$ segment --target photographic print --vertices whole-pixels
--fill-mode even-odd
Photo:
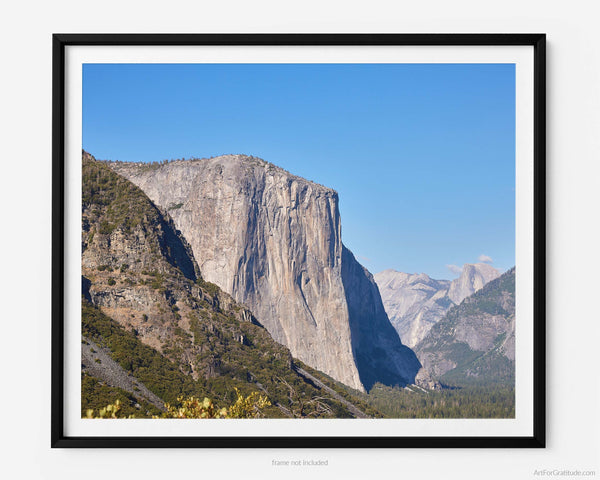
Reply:
[[[79,374],[71,368],[68,398],[75,400],[64,414],[92,436],[138,437],[147,424],[162,436],[288,438],[293,431],[302,436],[359,438],[363,434],[394,438],[419,436],[420,424],[431,437],[461,437],[448,420],[466,422],[464,437],[519,437],[510,426],[533,418],[533,257],[522,255],[533,239],[533,179],[519,173],[532,168],[534,158],[519,156],[519,138],[533,138],[533,127],[519,120],[517,61],[358,61],[286,58],[280,59],[223,60],[175,61],[82,61],[79,66],[80,110],[73,136],[80,132],[78,160],[72,154],[66,175],[79,187],[70,229],[79,217],[80,306],[71,301],[67,351],[76,353],[74,341],[79,330]],[[76,242],[66,252],[76,273]],[[75,138],[66,147],[75,153]]]

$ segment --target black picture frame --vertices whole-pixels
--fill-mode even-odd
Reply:
[[[546,443],[546,382],[545,267],[546,193],[545,189],[546,57],[546,34],[54,34],[52,40],[53,63],[52,86],[52,269],[51,447],[59,448],[319,448],[544,448]],[[66,436],[64,428],[65,380],[65,157],[65,53],[68,46],[99,46],[173,46],[200,45],[221,46],[225,45],[280,46],[529,46],[533,48],[534,62],[533,140],[534,148],[533,215],[534,219],[533,288],[533,435],[524,437],[517,436],[501,437],[446,436],[432,437],[342,437],[338,436],[284,437],[89,437]]]

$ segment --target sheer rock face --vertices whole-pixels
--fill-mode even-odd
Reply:
[[[415,377],[421,366],[414,352],[401,343],[399,336],[390,322],[383,306],[378,288],[372,275],[356,261],[353,255],[346,247],[342,246],[342,275],[349,312],[352,345],[356,362],[362,381],[366,388],[370,389],[375,382],[379,382],[390,385],[397,384],[399,375],[411,383],[415,383]]]
[[[349,267],[350,275],[343,276],[344,259],[357,264],[353,257],[343,254],[337,192],[303,179],[259,159],[238,155],[228,155],[210,159],[178,161],[158,166],[116,163],[111,166],[142,189],[155,203],[168,210],[175,223],[190,244],[203,276],[249,307],[276,340],[289,348],[294,356],[349,386],[362,390],[363,382],[370,384],[373,375],[360,373],[361,365],[369,365],[368,357],[374,348],[382,348],[377,363],[389,363],[388,371],[395,371],[396,383],[412,382],[418,368],[410,367],[416,359],[411,351],[405,352],[396,334],[395,346],[402,352],[388,351],[384,345],[367,345],[365,329],[371,318],[363,317],[377,311],[377,323],[389,323],[373,280],[361,268]],[[368,287],[368,294],[344,285],[355,280],[357,288]],[[403,363],[403,355],[411,358]],[[364,332],[356,338],[355,331]]]
[[[460,277],[452,281],[431,279],[427,274],[410,274],[391,270],[387,270],[377,273],[374,277],[380,290],[382,299],[387,313],[393,325],[406,345],[413,348],[426,336],[429,331],[444,315],[450,307],[460,304],[464,299],[479,290],[486,284],[500,275],[499,271],[486,263],[464,264]]]

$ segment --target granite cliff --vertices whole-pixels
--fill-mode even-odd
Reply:
[[[159,208],[137,186],[84,152],[82,172],[82,415],[90,408],[101,409],[116,398],[122,401],[128,412],[140,417],[160,413],[164,402],[175,402],[180,395],[212,398],[220,406],[230,405],[236,398],[236,389],[246,396],[256,391],[265,395],[271,403],[260,414],[274,418],[347,418],[380,415],[349,392],[343,399],[335,390],[335,383],[291,356],[288,348],[275,341],[249,310],[202,276],[189,245],[166,211]]]
[[[337,193],[333,190],[306,180],[260,159],[241,155],[227,155],[210,159],[179,161],[160,164],[109,163],[112,168],[141,188],[155,203],[168,211],[178,229],[188,241],[204,278],[217,285],[251,310],[276,340],[290,349],[293,355],[309,365],[356,389],[370,388],[373,383],[404,384],[414,382],[420,364],[412,351],[404,346],[389,322],[373,278],[343,245]]]

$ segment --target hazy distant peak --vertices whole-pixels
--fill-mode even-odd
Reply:
[[[392,323],[398,332],[403,342],[413,348],[427,333],[432,326],[439,320],[452,305],[457,304],[480,289],[486,284],[500,275],[499,271],[487,263],[463,264],[460,276],[453,281],[433,279],[424,273],[414,274],[405,273],[390,269],[380,272],[374,276],[379,288],[385,308]]]
[[[467,267],[472,268],[483,271],[487,270],[490,271],[494,271],[498,270],[494,268],[491,264],[487,263],[479,262],[475,262],[477,263],[467,263],[463,265],[463,268]]]
[[[484,283],[487,283],[492,280],[498,277],[502,273],[491,265],[486,263],[474,263],[472,264],[464,264],[461,276],[466,275],[475,275],[479,274],[484,279]]]
[[[500,276],[501,272],[489,264],[483,263],[475,263],[473,264],[464,264],[461,275],[456,279],[452,281],[448,292],[448,296],[454,303],[459,304],[466,298],[482,288],[486,284],[492,280]]]
[[[386,269],[374,275],[377,282],[380,285],[400,286],[421,284],[428,285],[435,285],[449,283],[447,280],[440,280],[434,279],[425,273],[408,273],[402,272],[392,269]]]

